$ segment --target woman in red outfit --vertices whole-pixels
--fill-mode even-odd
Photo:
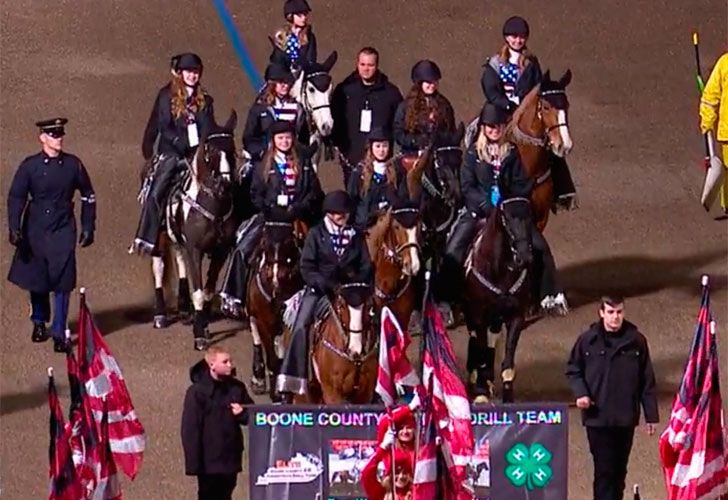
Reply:
[[[392,431],[385,433],[384,440],[362,471],[361,482],[367,497],[371,500],[412,500],[412,484],[413,478],[412,463],[410,453],[397,447],[392,451],[392,445],[396,439]],[[381,481],[377,478],[377,468],[380,462],[384,462],[384,475]],[[392,457],[394,453],[394,468],[392,464]],[[394,485],[391,484],[394,477]]]
[[[412,467],[415,460],[415,433],[416,423],[414,415],[411,408],[407,406],[400,406],[393,411],[391,420],[389,415],[385,415],[379,422],[377,432],[377,439],[378,443],[382,444],[385,437],[390,428],[393,420],[394,425],[395,439],[394,443],[397,448],[402,450],[410,456]]]

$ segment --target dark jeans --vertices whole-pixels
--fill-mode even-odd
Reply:
[[[554,199],[558,202],[560,197],[574,196],[576,192],[575,186],[571,175],[569,167],[565,159],[554,154],[549,149],[549,154],[551,162],[551,170],[554,187]]]
[[[458,301],[463,288],[463,267],[468,249],[475,235],[477,220],[470,211],[463,209],[456,220],[447,241],[445,253],[437,281],[438,296],[443,300],[452,303]]]
[[[198,500],[231,500],[233,492],[236,486],[237,478],[237,474],[211,474],[209,475],[202,475],[198,476]]]
[[[559,293],[563,292],[563,290],[558,282],[555,262],[549,246],[545,238],[534,225],[532,229],[532,240],[534,256],[534,273],[537,278],[538,286],[537,291],[537,297],[539,301],[548,295],[554,296]]]
[[[594,427],[588,426],[586,429],[591,453],[593,457],[594,469],[593,496],[595,500],[623,500],[628,461],[632,446],[635,427]]]
[[[172,156],[165,156],[160,159],[155,169],[154,176],[149,194],[144,202],[136,235],[135,243],[143,246],[151,250],[156,244],[164,215],[168,195],[177,178],[185,166],[179,157]]]
[[[223,282],[221,294],[226,300],[233,301],[242,308],[245,304],[247,283],[250,260],[260,242],[264,221],[262,214],[257,214],[241,225],[242,234],[239,242],[231,255],[229,267]]]

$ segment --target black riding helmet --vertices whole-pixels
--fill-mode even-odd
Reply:
[[[507,115],[502,109],[490,103],[486,103],[482,109],[479,118],[479,125],[484,125],[495,126],[507,123]]]
[[[295,14],[306,14],[311,12],[311,9],[309,5],[306,0],[286,0],[284,4],[284,17],[287,18]]]
[[[388,130],[381,127],[374,127],[370,132],[367,137],[368,143],[377,142],[381,142],[385,141],[390,142],[392,141],[391,135]]]
[[[269,133],[270,137],[280,134],[286,133],[290,133],[295,134],[295,127],[292,121],[285,120],[277,120],[269,127]]]
[[[336,190],[326,194],[323,204],[323,212],[328,213],[349,214],[351,211],[351,199],[348,193],[342,190]]]
[[[196,70],[202,72],[203,68],[203,64],[201,58],[197,54],[191,53],[186,53],[178,55],[172,58],[172,63],[177,71],[188,70]]]
[[[430,82],[439,81],[441,78],[441,72],[437,64],[430,60],[419,60],[413,67],[411,73],[411,78],[413,83]]]
[[[285,83],[292,84],[294,80],[294,76],[287,67],[277,63],[270,63],[266,69],[264,77],[266,81],[280,82]]]
[[[528,38],[530,33],[529,26],[526,20],[519,16],[513,16],[506,20],[503,26],[503,36],[516,36],[520,35]]]

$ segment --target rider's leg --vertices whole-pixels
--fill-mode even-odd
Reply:
[[[154,249],[157,239],[168,194],[171,187],[179,171],[179,159],[175,157],[162,157],[156,169],[154,180],[149,194],[144,203],[134,244],[137,249],[150,252]]]
[[[309,361],[308,350],[308,331],[314,319],[318,303],[323,298],[308,287],[303,297],[294,323],[290,342],[277,379],[276,388],[280,393],[290,393],[296,395],[306,394],[308,383],[308,367]]]
[[[233,251],[220,295],[225,303],[225,309],[243,309],[245,301],[249,266],[251,258],[256,249],[262,235],[263,221],[263,216],[259,214],[242,224],[242,234],[239,242],[237,246]]]
[[[472,241],[476,227],[477,221],[469,211],[463,210],[456,221],[447,242],[446,249],[442,265],[440,285],[440,295],[451,303],[457,300],[459,295],[457,292],[462,290],[462,284],[464,276],[463,265],[466,258],[466,253]]]
[[[567,163],[565,159],[550,152],[551,165],[551,169],[554,187],[554,195],[555,205],[558,210],[560,208],[568,210],[577,208],[577,204],[576,189]]]
[[[549,246],[542,234],[534,228],[533,233],[533,246],[534,252],[537,252],[541,258],[542,268],[539,298],[543,309],[552,309],[558,312],[564,313],[568,311],[568,306],[562,289],[558,281],[555,262]]]

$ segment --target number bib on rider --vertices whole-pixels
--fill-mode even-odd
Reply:
[[[360,124],[359,131],[363,133],[368,133],[371,131],[372,117],[372,111],[368,109],[361,110],[360,119]]]
[[[199,143],[199,137],[197,127],[195,123],[192,123],[187,126],[188,141],[189,147],[196,147]]]

